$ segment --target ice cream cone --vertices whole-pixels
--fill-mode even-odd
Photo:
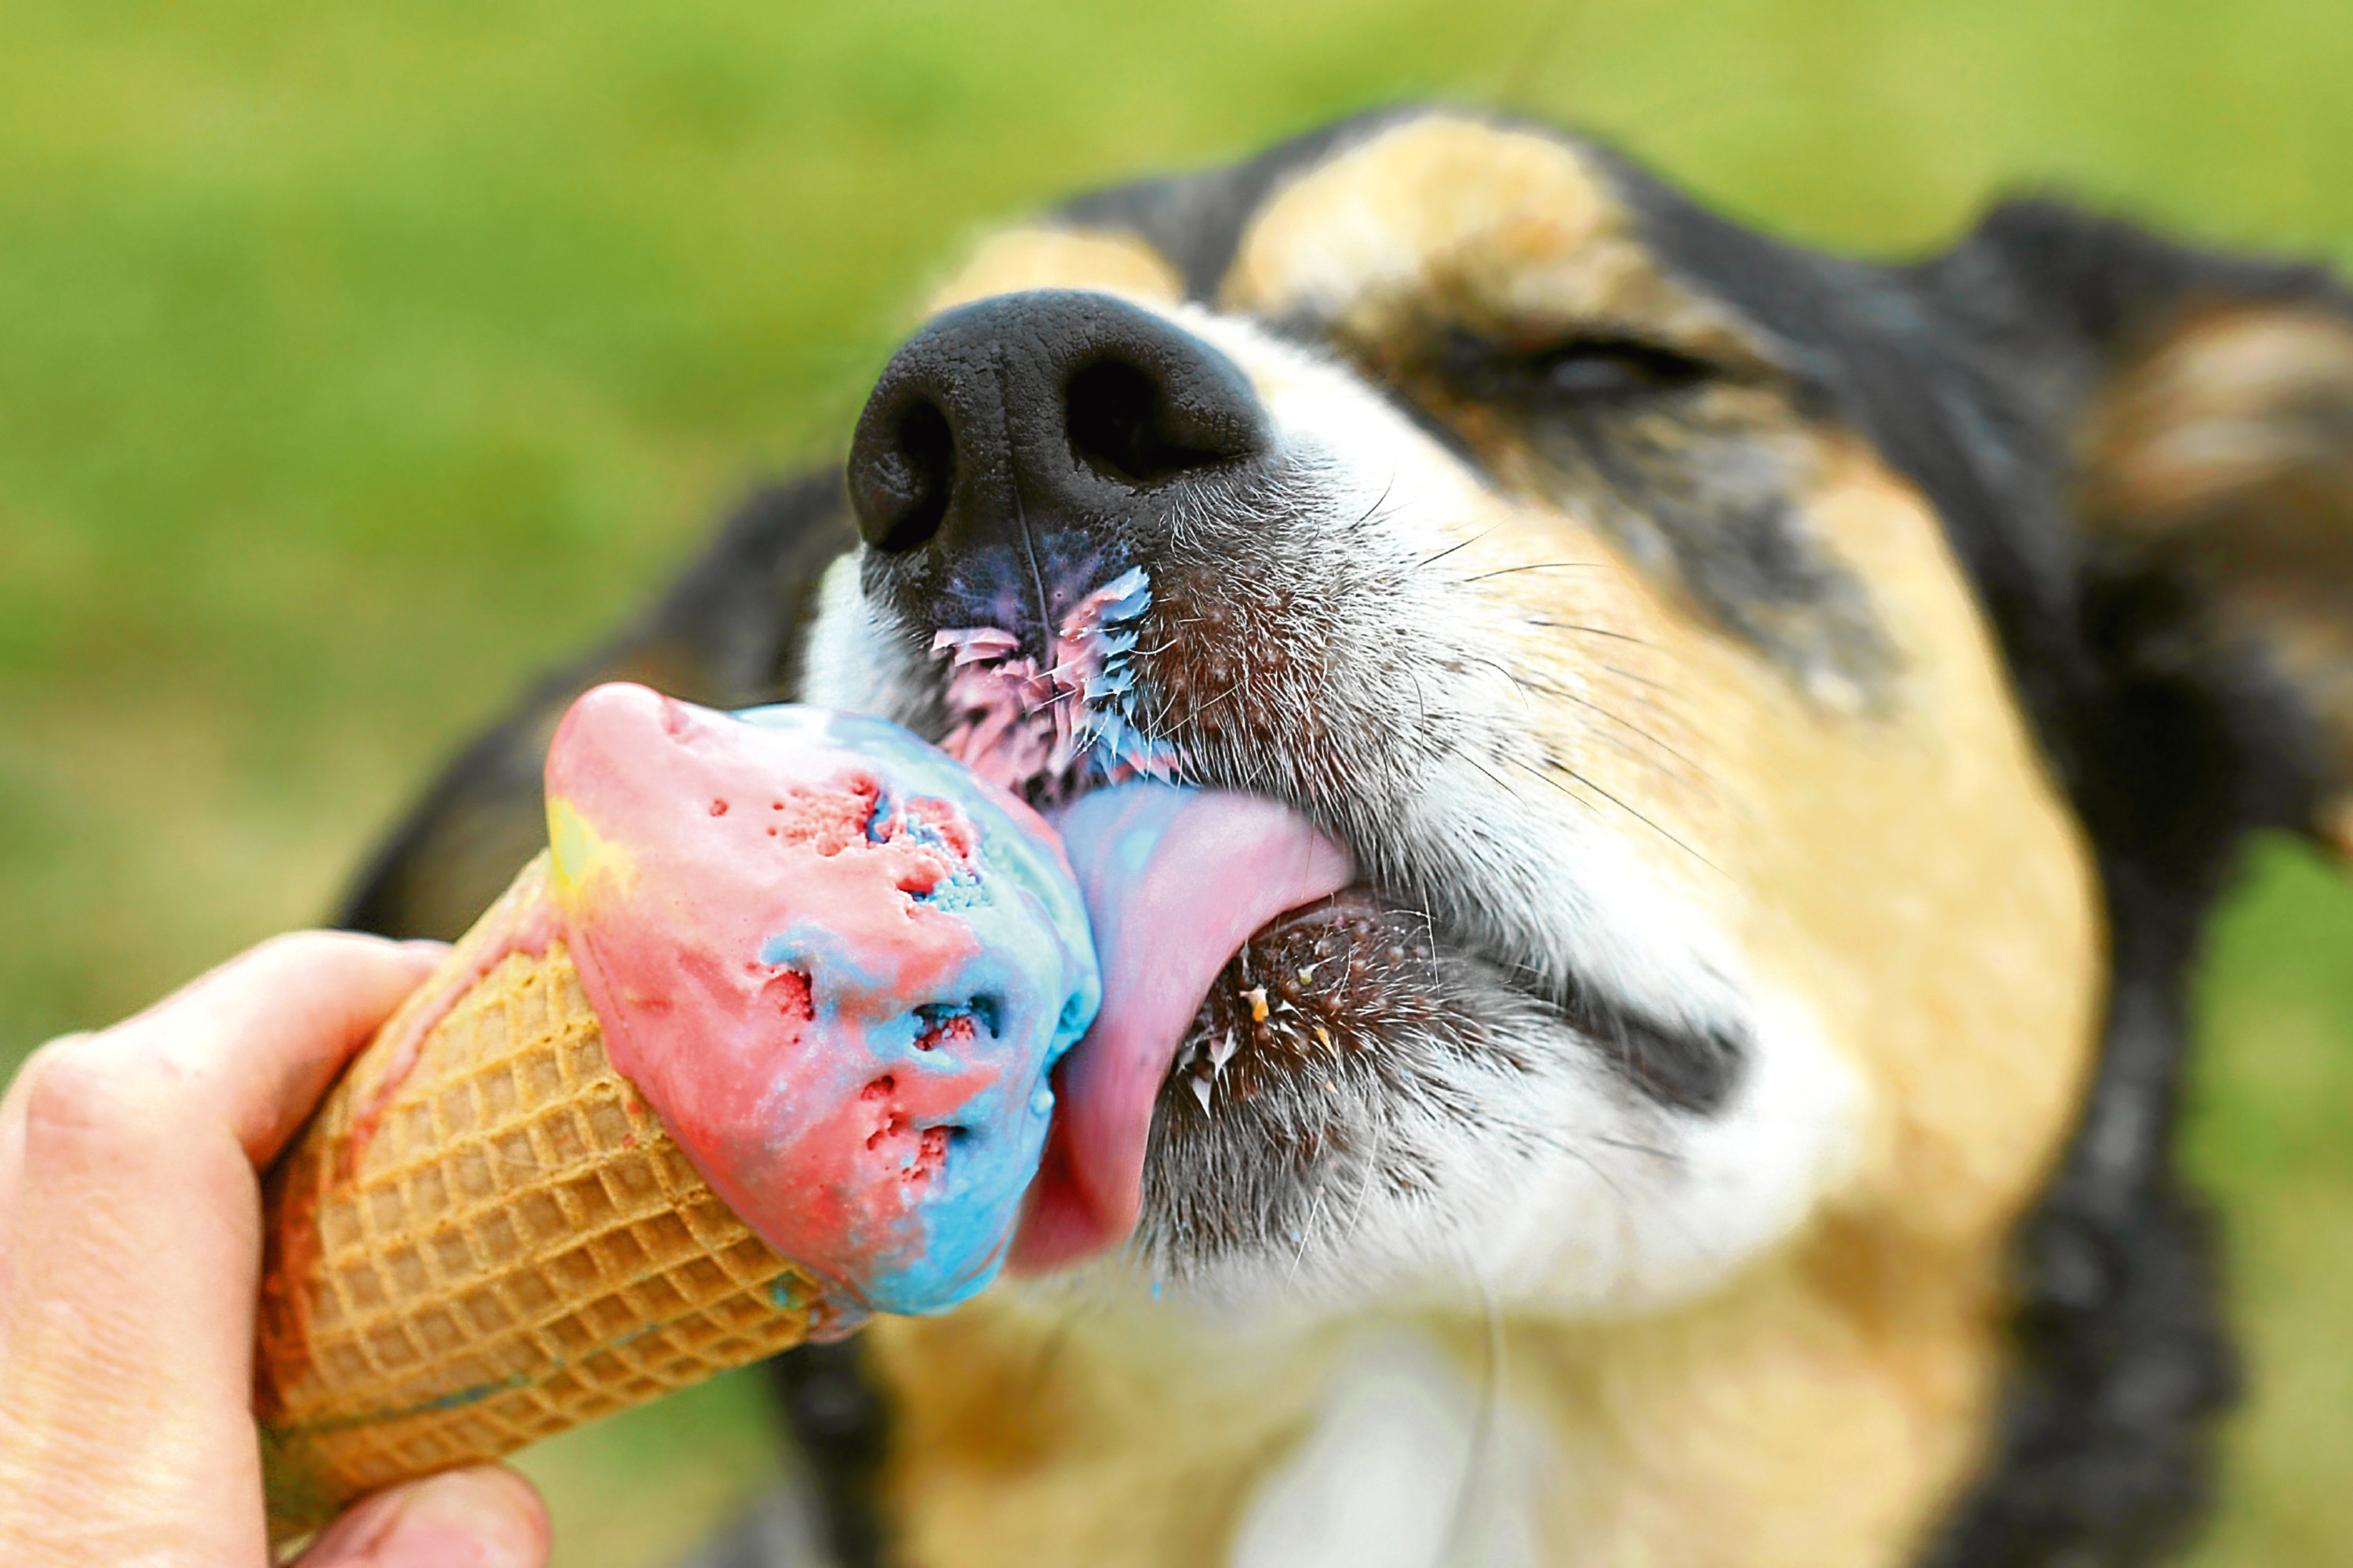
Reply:
[[[265,1183],[265,1257],[256,1378],[272,1541],[281,1544],[316,1528],[364,1492],[436,1470],[482,1460],[793,1345],[808,1333],[817,1286],[771,1249],[715,1196],[636,1090],[608,1065],[600,1030],[551,910],[543,855],[362,1053]]]

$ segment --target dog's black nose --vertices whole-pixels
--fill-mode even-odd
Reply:
[[[1209,344],[1148,312],[1099,293],[1054,291],[999,296],[943,313],[905,344],[884,369],[854,434],[847,477],[863,539],[888,556],[925,553],[948,562],[1007,546],[1027,550],[1033,574],[1042,552],[1069,559],[1072,539],[1092,538],[1095,556],[1132,552],[1103,548],[1149,517],[1166,520],[1185,487],[1257,459],[1268,446],[1264,415],[1240,370]]]

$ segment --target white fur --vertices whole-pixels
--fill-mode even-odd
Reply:
[[[1553,1471],[1540,1424],[1492,1387],[1485,1397],[1423,1341],[1401,1333],[1366,1345],[1332,1380],[1317,1425],[1254,1496],[1230,1550],[1229,1568],[1531,1568],[1544,1561],[1538,1522],[1546,1478]]]
[[[1539,1173],[1514,1181],[1513,1193],[1472,1220],[1469,1248],[1501,1298],[1558,1311],[1616,1312],[1662,1306],[1700,1294],[1798,1228],[1823,1192],[1849,1171],[1858,1153],[1867,1091],[1857,1070],[1828,1046],[1808,1015],[1792,1002],[1763,1007],[1749,1071],[1732,1104],[1709,1116],[1683,1116],[1634,1104],[1598,1083],[1548,1108],[1568,1120]]]
[[[798,700],[843,710],[902,718],[913,705],[910,680],[919,672],[909,672],[881,613],[867,602],[860,581],[863,547],[832,563],[820,580],[818,609],[804,653],[804,677]]]

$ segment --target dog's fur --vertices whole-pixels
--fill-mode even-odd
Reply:
[[[1274,794],[1348,841],[1370,889],[1353,927],[1269,927],[1211,991],[1198,1028],[1242,1030],[1232,1061],[1181,1057],[1156,1109],[1142,1227],[1121,1258],[997,1287],[966,1309],[787,1359],[778,1372],[846,1563],[2116,1564],[2154,1562],[2183,1540],[2206,1498],[2212,1425],[2233,1394],[2209,1221],[2172,1161],[2187,970],[2247,834],[2268,827],[2353,841],[2353,307],[2321,271],[2199,251],[2049,202],[2001,206],[1948,253],[1913,266],[1868,265],[1792,249],[1709,216],[1590,141],[1486,115],[1415,110],[1350,121],[1230,169],[1108,191],[988,242],[933,307],[1047,288],[1114,295],[1240,369],[1272,435],[1263,460],[1155,501],[1135,717],[1198,782]],[[722,706],[793,697],[885,712],[936,737],[951,721],[932,635],[988,605],[1025,639],[1148,546],[1112,536],[1032,555],[1033,600],[935,541],[862,546],[838,474],[759,494],[634,631],[544,684],[456,764],[361,885],[351,922],[402,934],[458,930],[537,842],[539,754],[561,705],[591,680],[628,676]]]

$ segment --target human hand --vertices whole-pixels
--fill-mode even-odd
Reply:
[[[251,1378],[261,1239],[259,1177],[354,1052],[439,958],[439,948],[343,934],[307,933],[267,941],[123,1023],[42,1046],[0,1100],[0,1561],[27,1568],[101,1563],[158,1568],[258,1568],[269,1561]],[[479,1467],[392,1489],[361,1503],[325,1531],[301,1559],[303,1568],[541,1567],[548,1554],[545,1510],[527,1480],[502,1467]]]

